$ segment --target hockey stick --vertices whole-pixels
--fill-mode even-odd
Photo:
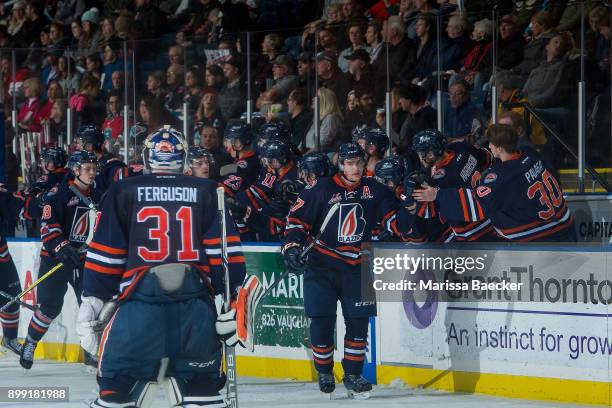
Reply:
[[[336,202],[330,209],[324,219],[321,225],[317,234],[311,241],[302,251],[299,256],[299,260],[303,260],[316,242],[322,235],[331,219],[340,207],[340,203]],[[268,295],[271,291],[277,287],[279,283],[291,273],[291,269],[286,269],[276,281],[271,285],[267,288],[261,296],[261,300]]]
[[[24,307],[32,311],[36,311],[37,309],[37,307],[30,305],[20,300],[16,300],[16,303],[19,303],[19,305]],[[6,292],[2,291],[0,291],[0,296],[2,296],[8,299],[12,300],[13,298],[13,296]]]
[[[22,297],[33,289],[44,280],[51,275],[64,266],[61,262],[55,266],[34,282],[27,288],[21,292],[21,293],[14,297],[1,308],[0,309],[0,313],[5,311],[8,307],[14,303],[19,301]]]
[[[217,187],[217,196],[221,237],[221,255],[224,274],[224,286],[225,284],[223,311],[227,313],[230,309],[231,296],[230,289],[230,278],[227,251],[227,236],[225,212],[225,200],[223,187]],[[229,347],[224,342],[224,355],[227,374],[226,387],[226,401],[229,408],[238,408],[237,381],[235,347]]]

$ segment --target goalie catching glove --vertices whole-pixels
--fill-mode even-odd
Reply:
[[[219,295],[215,300],[217,311],[217,319],[215,325],[216,331],[221,339],[227,346],[232,347],[238,344],[252,351],[254,344],[253,345],[254,314],[258,303],[264,291],[259,279],[253,275],[247,275],[243,284],[238,290],[236,300],[232,302],[230,310],[226,312],[222,312],[222,301]]]
[[[91,296],[83,296],[82,301],[77,318],[76,331],[80,339],[80,343],[83,349],[94,357],[98,356],[98,350],[101,334],[116,308],[116,303],[112,301],[105,302],[98,298]]]

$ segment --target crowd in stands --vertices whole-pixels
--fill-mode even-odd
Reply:
[[[11,0],[0,3],[0,67],[5,118],[10,128],[11,110],[18,110],[16,131],[47,132],[50,142],[66,136],[68,107],[72,108],[72,129],[88,124],[99,125],[107,138],[122,147],[124,134],[123,105],[129,106],[129,143],[135,153],[148,132],[168,123],[180,129],[186,111],[191,143],[209,145],[212,134],[221,140],[226,124],[245,115],[249,96],[261,121],[284,120],[290,128],[292,142],[302,153],[318,149],[327,153],[351,138],[352,129],[363,125],[385,128],[385,92],[391,93],[393,150],[400,155],[408,149],[412,136],[421,130],[438,126],[438,111],[443,110],[443,133],[449,138],[484,144],[484,130],[491,119],[491,106],[518,113],[523,139],[560,165],[572,165],[560,146],[522,106],[506,104],[527,102],[540,111],[571,144],[577,145],[577,89],[583,67],[587,85],[588,127],[589,160],[595,165],[610,165],[610,3],[603,1],[543,0],[498,1],[414,0],[253,0],[220,2],[216,0],[118,0],[110,1],[68,0]],[[584,38],[580,37],[582,6],[586,16]],[[318,116],[313,113],[313,96],[318,95]],[[497,105],[491,102],[493,85],[497,91]],[[441,101],[436,98],[438,89],[442,91]]]

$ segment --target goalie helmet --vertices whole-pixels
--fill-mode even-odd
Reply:
[[[65,167],[67,160],[67,153],[63,148],[59,147],[47,147],[42,150],[41,156],[41,160],[49,162],[53,164],[56,168]]]
[[[160,170],[158,171],[168,170],[172,172],[182,172],[185,168],[187,157],[186,145],[181,133],[167,125],[151,134],[145,141],[145,147],[142,153],[144,162],[147,167],[153,170]]]

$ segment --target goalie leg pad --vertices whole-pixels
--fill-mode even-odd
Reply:
[[[264,289],[256,275],[248,275],[239,291],[236,303],[237,336],[246,347],[248,349],[253,350],[254,325],[254,315],[257,305],[261,299]]]
[[[171,377],[165,381],[166,391],[166,395],[170,406],[183,407],[196,407],[219,408],[224,408],[227,406],[222,395],[215,389],[218,387],[211,387],[211,384],[200,384],[196,379],[188,380],[184,380]]]

